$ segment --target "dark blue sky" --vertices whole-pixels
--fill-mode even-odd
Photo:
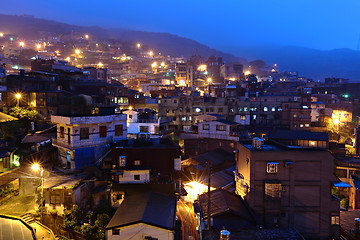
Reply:
[[[142,0],[63,0],[59,1],[45,0],[14,0],[1,2],[0,14],[30,14],[36,17],[85,26],[96,25],[103,27],[118,27],[149,31],[167,32],[190,38],[215,48],[229,52],[242,45],[263,44],[291,45],[321,49],[349,48],[357,49],[360,31],[360,0],[301,0],[231,0],[209,0],[205,1],[195,0],[168,1]]]

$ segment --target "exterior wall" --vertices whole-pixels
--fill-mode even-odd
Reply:
[[[221,139],[234,140],[234,141],[238,140],[238,136],[234,135],[233,137],[231,134],[231,130],[230,132],[231,125],[215,121],[210,121],[212,122],[204,122],[198,123],[198,137],[201,138],[216,138]],[[224,131],[218,129],[218,127],[224,128]],[[209,129],[205,129],[206,125],[208,125]]]
[[[248,114],[249,115],[235,115],[235,120],[233,120],[241,125],[250,125],[250,117],[252,117]],[[244,118],[246,119],[243,119]]]
[[[97,145],[105,144],[109,143],[113,141],[126,139],[127,134],[126,119],[126,115],[108,115],[106,116],[98,116],[76,117],[52,116],[51,119],[52,122],[57,124],[57,134],[56,145],[60,145],[64,147],[70,148],[85,147]],[[80,128],[89,128],[89,139],[80,139]],[[115,136],[115,125],[123,125],[123,135],[119,136]],[[100,130],[100,126],[107,126],[107,136],[101,139],[99,135]],[[64,136],[61,136],[60,129],[62,127],[64,127]],[[68,134],[70,131],[70,135]]]
[[[151,236],[152,238],[156,238],[160,240],[174,240],[174,231],[161,228],[142,223],[137,223],[139,224],[135,224],[123,227],[118,228],[116,228],[120,230],[120,234],[118,235],[112,235],[112,230],[106,230],[106,239],[109,240],[143,240],[145,236]]]
[[[263,220],[262,224],[268,227],[273,227],[278,225],[281,227],[294,227],[302,234],[306,237],[318,237],[325,238],[331,236],[331,215],[335,214],[339,215],[339,201],[331,198],[330,187],[331,189],[331,181],[337,181],[333,174],[333,158],[329,152],[323,151],[288,151],[284,150],[274,151],[262,151],[250,150],[239,144],[239,154],[237,157],[237,173],[243,177],[243,182],[237,180],[236,193],[246,197],[250,205]],[[280,197],[276,198],[271,198],[265,195],[265,183],[272,183],[281,184],[280,193]],[[267,173],[267,162],[278,162],[278,169],[277,173]],[[294,162],[290,166],[285,164],[288,160]]]
[[[105,116],[72,117],[56,116],[51,117],[52,122],[57,124],[57,139],[53,139],[53,146],[58,147],[59,153],[59,159],[62,164],[72,169],[81,169],[87,166],[94,166],[97,160],[105,154],[110,148],[110,143],[117,140],[122,140],[127,138],[126,115],[109,115]],[[88,139],[80,139],[81,128],[88,128]],[[115,135],[115,125],[122,125],[123,130],[122,135],[118,136]],[[106,136],[100,136],[100,127],[106,126]]]
[[[123,173],[123,175],[119,175],[119,183],[145,183],[150,181],[150,170],[124,170]],[[139,174],[140,180],[134,180],[134,176]]]

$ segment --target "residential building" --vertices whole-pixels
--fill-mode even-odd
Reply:
[[[175,68],[175,80],[177,84],[177,85],[184,86],[192,87],[194,84],[193,71],[193,67],[190,65],[186,63],[176,63]]]
[[[126,197],[118,208],[116,212],[106,227],[106,240],[114,240],[147,239],[151,240],[155,239],[168,240],[173,240],[175,235],[174,229],[175,227],[176,205],[176,198],[152,192],[148,192],[142,194]]]
[[[229,192],[222,189],[218,189],[210,192],[210,225],[211,229],[217,230],[221,230],[225,229],[230,231],[234,231],[248,229],[256,229],[256,219],[255,215],[249,207],[247,203],[239,196]],[[208,219],[208,204],[209,198],[208,193],[203,193],[205,194],[200,195],[197,203],[195,204],[199,210],[198,214],[200,215],[200,229],[207,229]]]
[[[339,208],[339,199],[332,196],[330,190],[333,182],[339,181],[335,176],[333,172],[334,168],[334,160],[332,155],[328,151],[318,148],[307,148],[278,145],[258,139],[254,138],[252,143],[238,143],[238,149],[236,159],[237,170],[236,173],[236,193],[240,195],[247,200],[250,206],[258,215],[261,224],[267,227],[289,227],[294,228],[307,238],[327,239],[330,237],[338,237],[339,231]]]
[[[57,138],[53,140],[53,146],[58,148],[60,163],[68,168],[75,169],[82,169],[88,166],[95,166],[97,161],[106,153],[110,150],[110,143],[117,141],[123,140],[127,138],[126,115],[120,114],[115,114],[111,115],[94,115],[77,117],[67,116],[51,116],[51,122],[57,125]]]

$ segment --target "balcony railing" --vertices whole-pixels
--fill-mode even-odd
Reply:
[[[67,141],[67,138],[65,138],[60,141],[57,139],[53,138],[52,141],[53,146],[58,147],[66,148],[69,149],[86,147],[90,147],[108,144],[112,142],[113,141],[113,137],[108,137],[104,138],[97,138],[96,140],[88,139],[84,139],[70,142],[70,145]]]

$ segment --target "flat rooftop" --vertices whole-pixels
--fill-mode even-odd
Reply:
[[[312,148],[307,147],[295,146],[289,146],[277,144],[274,143],[266,140],[261,149],[258,149],[254,148],[251,142],[245,142],[247,143],[242,142],[238,142],[241,144],[245,147],[251,151],[326,151],[325,149],[317,148],[316,147]]]

